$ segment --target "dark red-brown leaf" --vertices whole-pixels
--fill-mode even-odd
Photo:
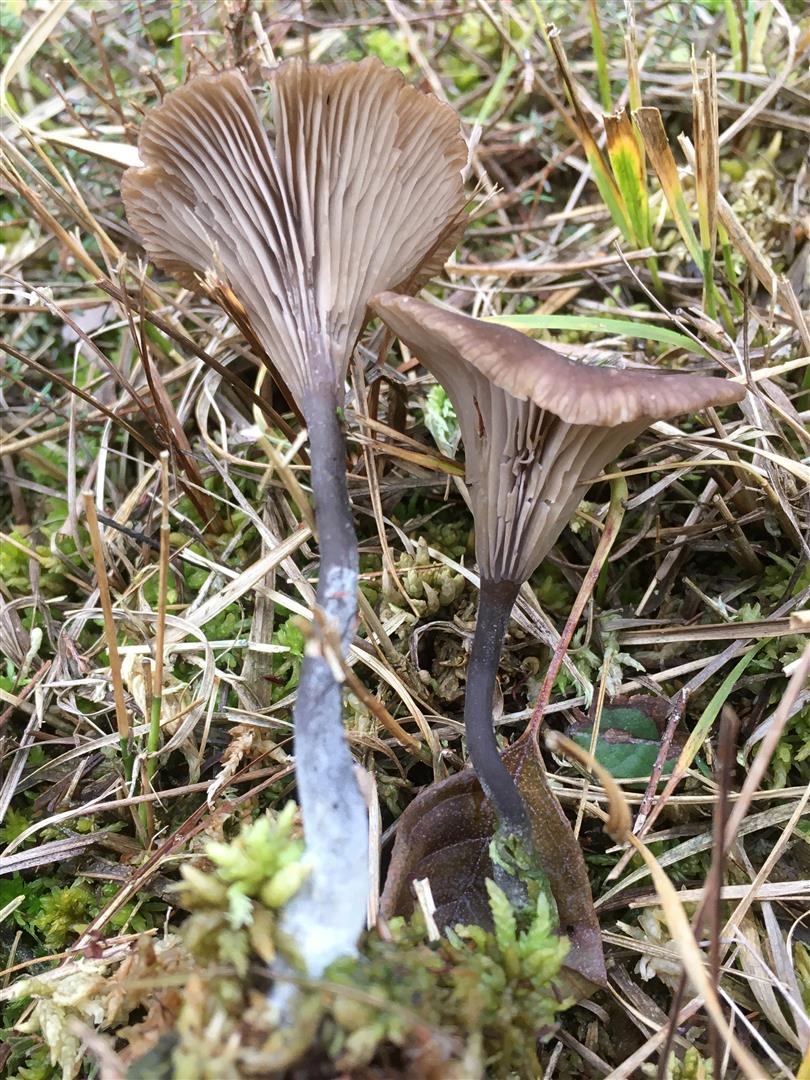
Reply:
[[[428,877],[436,906],[435,919],[440,929],[460,923],[489,926],[491,922],[484,879],[493,875],[488,849],[494,830],[494,817],[472,770],[468,769],[424,790],[401,816],[381,904],[383,916],[409,915],[415,905],[411,882]],[[565,968],[599,986],[607,985],[600,932],[582,852],[561,806],[549,788],[541,756],[533,739],[523,738],[507,750],[503,760],[515,778],[528,810],[538,859],[547,877],[559,911],[561,931],[567,935],[571,944]]]

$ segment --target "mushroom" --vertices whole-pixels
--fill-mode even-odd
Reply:
[[[295,60],[280,64],[269,76],[273,134],[265,132],[244,77],[237,70],[197,77],[168,96],[144,121],[138,146],[146,167],[127,170],[121,190],[128,217],[154,261],[186,286],[214,297],[244,331],[308,426],[312,485],[321,559],[316,601],[345,654],[356,620],[358,556],[346,481],[346,456],[340,417],[348,363],[367,316],[367,299],[381,289],[409,290],[432,275],[454,247],[464,223],[463,169],[467,151],[453,110],[407,84],[402,74],[368,58],[360,63],[314,66]],[[305,655],[294,712],[296,774],[311,874],[306,888],[289,908],[289,927],[310,973],[318,976],[333,958],[353,949],[365,918],[368,875],[366,811],[342,728],[342,694],[334,667],[312,639]]]
[[[712,405],[726,405],[744,397],[743,387],[722,378],[583,365],[568,359],[512,329],[488,323],[406,296],[387,292],[373,298],[370,306],[447,390],[455,409],[465,450],[465,470],[474,522],[480,585],[478,612],[469,661],[464,717],[469,754],[481,784],[499,819],[498,840],[514,835],[525,847],[531,847],[527,814],[515,783],[500,759],[492,721],[492,701],[499,660],[510,614],[518,592],[552,547],[598,473],[651,423]]]

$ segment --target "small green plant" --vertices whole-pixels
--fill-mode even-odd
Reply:
[[[557,935],[555,914],[544,893],[540,890],[533,910],[516,913],[504,892],[491,880],[486,881],[493,928],[490,932],[479,926],[456,926],[440,942],[426,943],[422,916],[391,920],[389,942],[370,934],[362,958],[337,962],[326,974],[333,982],[367,992],[367,998],[379,997],[379,1005],[336,993],[328,1009],[328,1048],[338,1068],[346,1069],[368,1064],[386,1041],[398,1046],[411,1045],[419,1028],[435,1037],[437,1030],[456,1035],[460,1059],[468,1070],[464,1076],[500,1077],[534,1075],[538,1066],[535,1049],[538,1032],[550,1029],[558,1013],[573,1003],[563,992],[557,978],[568,949],[568,940]]]
[[[320,982],[300,981],[303,989],[291,1024],[283,1024],[265,994],[265,965],[288,947],[280,928],[283,909],[302,884],[307,871],[294,805],[245,825],[233,840],[206,845],[210,869],[183,865],[182,900],[191,911],[179,933],[135,952],[123,961],[77,957],[52,971],[20,980],[1,995],[7,1000],[5,1019],[13,1028],[16,1076],[27,1079],[53,1076],[57,1064],[65,1080],[75,1075],[81,1060],[81,1043],[72,1031],[75,1020],[103,1029],[114,1022],[122,1042],[139,1047],[155,1045],[150,1025],[162,1033],[168,1020],[177,1040],[161,1056],[161,1073],[172,1078],[265,1075],[292,1068],[304,1053],[319,1055],[339,1070],[356,1070],[372,1063],[385,1069],[404,1050],[418,1058],[415,1068],[459,1080],[535,1075],[537,1038],[553,1029],[558,1014],[573,1003],[560,972],[569,944],[558,932],[556,912],[542,889],[532,888],[532,901],[518,913],[494,881],[486,881],[492,928],[457,926],[436,942],[428,940],[423,915],[392,919],[384,936],[372,930],[363,941],[359,955],[334,961]],[[184,993],[166,992],[160,1011],[147,1012],[164,976],[171,971],[173,986],[181,977]],[[131,1013],[147,1009],[146,1019],[123,1029]],[[16,1015],[22,1001],[34,1004],[23,1024]],[[37,1045],[22,1037],[39,1035]]]
[[[308,868],[303,859],[303,839],[294,834],[295,804],[289,803],[276,817],[263,816],[245,827],[231,843],[214,842],[207,844],[206,853],[214,868],[210,873],[188,863],[181,867],[184,903],[194,912],[184,925],[183,936],[191,953],[207,962],[216,957],[221,963],[233,964],[242,974],[246,973],[251,948],[269,962],[275,957],[276,914],[298,890],[307,876]]]
[[[424,407],[424,419],[425,425],[433,437],[442,453],[450,457],[455,456],[461,436],[460,430],[454,407],[447,393],[443,387],[438,384],[431,388],[426,397]]]
[[[181,1039],[172,1056],[174,1078],[196,1073],[214,1076],[218,1068],[238,1076],[248,1069],[269,1071],[289,1069],[306,1049],[315,1046],[341,1071],[390,1062],[402,1048],[420,1046],[418,1053],[451,1078],[530,1076],[538,1069],[535,1049],[538,1033],[552,1029],[557,1015],[573,1003],[559,975],[569,942],[558,934],[556,913],[541,889],[526,909],[516,913],[503,891],[492,881],[486,882],[493,927],[457,926],[438,941],[428,941],[422,914],[390,920],[385,936],[369,932],[358,956],[342,958],[328,967],[322,982],[305,989],[299,999],[292,1028],[276,1026],[272,1010],[245,979],[252,953],[268,960],[287,944],[279,934],[277,914],[303,880],[302,844],[292,833],[294,808],[291,803],[275,820],[266,817],[246,827],[232,843],[208,845],[207,852],[215,866],[209,873],[184,866],[185,900],[193,909],[181,935],[196,964],[195,991],[188,993],[176,1026]],[[230,1027],[241,1023],[241,1043],[225,1048]],[[216,1016],[220,1030],[215,1045],[207,1034]],[[221,964],[236,970],[237,977],[228,976]]]
[[[272,698],[273,702],[278,701],[298,685],[305,644],[304,634],[294,616],[290,617],[278,626],[273,635],[273,644],[284,647],[287,651],[279,654],[274,661]]]
[[[681,1060],[673,1054],[667,1065],[666,1076],[668,1080],[712,1080],[714,1073],[711,1060],[703,1057],[695,1047],[688,1047],[684,1053]]]
[[[385,64],[390,67],[395,67],[407,74],[409,66],[409,57],[407,44],[401,33],[392,33],[383,28],[377,28],[368,32],[364,37],[364,47],[367,54],[375,55]]]
[[[83,930],[97,908],[97,898],[91,889],[84,883],[78,881],[66,888],[54,888],[40,899],[40,912],[32,921],[33,928],[41,933],[46,947],[56,950],[65,946],[72,938]]]

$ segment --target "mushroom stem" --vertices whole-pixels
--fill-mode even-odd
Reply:
[[[310,974],[318,976],[335,957],[352,952],[365,921],[368,873],[368,839],[366,807],[355,776],[352,758],[344,733],[342,719],[342,683],[336,680],[337,659],[331,665],[324,653],[330,646],[329,633],[311,638],[304,656],[294,712],[294,740],[298,797],[302,813],[307,854],[312,870],[304,889],[292,900],[285,913],[285,930],[291,934]],[[345,655],[357,617],[358,553],[347,488],[345,444],[331,381],[324,380],[323,391],[309,394],[302,405],[309,432],[311,477],[321,559],[315,602]]]
[[[501,758],[494,730],[492,704],[499,662],[510,615],[520,587],[519,583],[508,581],[492,581],[481,577],[476,625],[469,659],[464,717],[468,751],[483,791],[495,811],[498,822],[495,838],[497,845],[514,835],[524,848],[531,847],[531,831],[527,813],[514,779],[506,768]],[[497,865],[494,871],[499,885],[504,886]],[[513,880],[507,894],[515,892]]]

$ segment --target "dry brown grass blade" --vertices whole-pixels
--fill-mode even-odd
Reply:
[[[109,658],[117,727],[123,751],[129,752],[128,743],[130,735],[130,720],[124,696],[123,681],[110,593],[103,541],[96,512],[95,499],[93,491],[83,491],[82,495],[86,520],[90,536],[100,602],[104,617],[105,636]]]
[[[693,627],[666,626],[640,630],[628,630],[620,632],[618,641],[623,645],[662,644],[673,642],[728,640],[751,640],[763,638],[775,638],[792,635],[802,630],[791,623],[790,618],[773,618],[753,621],[746,623],[702,623]]]
[[[546,709],[550,701],[554,685],[576,628],[615,542],[623,520],[628,493],[627,485],[622,475],[611,481],[611,495],[599,543],[581,585],[549,664],[530,721],[523,738],[536,739]]]
[[[416,609],[401,580],[388,541],[380,491],[379,474],[374,452],[376,441],[373,436],[361,443],[366,480],[383,563],[383,572],[388,575],[405,603],[417,615]],[[363,369],[359,362],[354,362],[352,376],[358,414],[366,420],[369,416],[368,399]]]
[[[265,576],[267,572],[285,560],[313,535],[307,526],[302,525],[289,537],[280,543],[270,552],[229,582],[221,591],[191,612],[186,614],[185,622],[199,628],[204,625],[254,587]],[[166,641],[171,642],[183,637],[184,632],[181,626],[167,630]]]
[[[680,899],[671,881],[647,846],[632,834],[629,808],[621,790],[610,774],[585,750],[557,732],[547,731],[544,736],[547,746],[553,751],[560,751],[596,774],[608,794],[610,811],[604,818],[606,831],[616,840],[629,843],[641,857],[650,873],[673,940],[677,946],[687,975],[700,994],[713,1023],[731,1048],[734,1057],[747,1080],[761,1080],[763,1075],[761,1066],[740,1042],[729,1026],[719,1001],[716,990],[709,979],[701,952]]]
[[[198,345],[190,335],[183,329],[152,311],[143,311],[144,316],[151,324],[186,351],[200,359],[223,378],[247,404],[257,407],[279,431],[283,433],[291,442],[295,442],[295,433],[283,417],[278,414],[266,400],[253,391],[239,379],[225,366]],[[105,293],[123,304],[133,306],[137,298],[126,294],[109,280],[100,276],[94,284]]]
[[[716,314],[714,279],[714,258],[717,240],[717,200],[720,162],[719,158],[716,61],[713,54],[708,55],[705,73],[699,74],[693,57],[692,68],[693,90],[693,121],[695,156],[695,181],[704,285],[704,308],[713,319]]]
[[[741,1043],[728,1024],[715,989],[710,981],[704,965],[704,959],[676,890],[655,857],[643,842],[631,834],[626,839],[641,857],[649,870],[661,904],[671,935],[679,950],[685,970],[691,982],[703,999],[707,1011],[713,1023],[730,1048],[733,1056],[747,1080],[761,1080],[764,1074],[762,1066]]]
[[[142,368],[146,378],[163,437],[163,442],[171,446],[175,459],[189,478],[185,490],[206,523],[206,528],[219,535],[225,529],[214,502],[204,488],[202,475],[194,457],[191,446],[168,393],[153,361],[146,333],[145,306],[145,292],[142,279],[141,283],[139,319],[137,331],[131,305],[125,301],[124,308],[132,340],[138,351]],[[126,267],[123,261],[119,266],[119,279],[125,274]],[[126,292],[122,288],[122,295],[128,299]]]
[[[790,713],[792,705],[799,693],[805,686],[810,675],[810,644],[805,649],[800,662],[794,671],[774,716],[772,724],[762,742],[755,758],[748,770],[739,798],[729,816],[726,834],[726,843],[731,844],[747,813],[753,795],[759,788]]]
[[[745,228],[739,218],[722,193],[718,192],[716,199],[718,217],[728,234],[729,240],[769,294],[784,305],[785,309],[792,314],[805,348],[810,349],[810,332],[806,318],[800,309],[796,312],[797,306],[791,283],[786,279],[776,274],[769,259]],[[688,138],[681,134],[679,141],[688,162],[695,168],[696,157],[694,148]]]
[[[23,35],[9,54],[0,76],[0,98],[6,106],[10,83],[23,73],[38,51],[46,42],[59,22],[71,7],[73,0],[56,0]],[[13,110],[9,108],[9,117],[19,124],[19,119]]]
[[[79,264],[94,278],[103,277],[103,272],[95,262],[87,253],[77,238],[64,228],[54,215],[48,210],[43,201],[37,193],[8,162],[0,161],[0,176],[11,186],[30,207],[33,214],[45,229],[53,234],[66,249],[70,251]],[[8,144],[0,134],[0,145],[5,144],[8,152]]]
[[[731,142],[763,111],[782,89],[793,70],[797,59],[807,47],[807,43],[800,44],[800,29],[787,12],[780,0],[773,0],[767,7],[771,7],[778,13],[787,37],[787,55],[779,73],[776,78],[767,80],[766,86],[762,93],[723,133],[719,144],[725,145]]]
[[[89,836],[76,836],[44,843],[34,848],[0,859],[0,875],[9,875],[32,869],[37,870],[49,865],[74,858],[99,840],[96,833]]]
[[[700,249],[686,204],[684,195],[678,172],[660,112],[656,107],[642,107],[633,112],[633,118],[642,136],[647,154],[657,175],[674,221],[689,252],[696,265],[702,268],[703,262]]]
[[[418,739],[406,731],[377,698],[368,691],[338,649],[334,633],[330,634],[330,629],[325,623],[319,611],[315,608],[310,635],[318,634],[323,640],[322,649],[329,648],[330,653],[338,667],[341,678],[349,688],[368,709],[381,726],[402,745],[424,760],[431,761],[431,754],[424,750]]]
[[[562,276],[621,264],[626,260],[630,261],[645,260],[654,252],[651,248],[643,247],[639,250],[624,252],[620,255],[604,254],[568,262],[555,260],[512,260],[504,262],[473,264],[455,262],[447,264],[445,268],[449,275],[484,277],[539,276]]]

